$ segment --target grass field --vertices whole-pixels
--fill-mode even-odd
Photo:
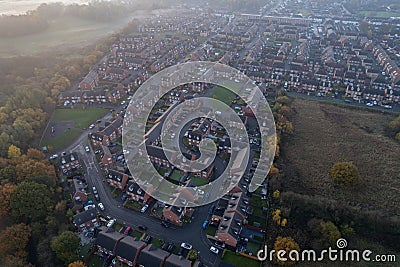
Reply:
[[[80,109],[56,109],[51,119],[50,125],[54,125],[55,129],[55,136],[49,136],[51,129],[47,129],[45,140],[43,143],[49,147],[51,151],[58,151],[62,149],[69,144],[71,144],[81,133],[83,128],[86,128],[100,118],[107,114],[108,110],[101,108],[89,108],[84,110]]]
[[[61,135],[47,142],[46,144],[50,149],[52,151],[58,151],[67,145],[72,143],[76,138],[78,138],[81,132],[80,130],[76,129],[69,129]]]
[[[242,267],[244,266],[249,267],[260,267],[261,265],[261,263],[255,260],[248,258],[227,250],[222,260],[223,261],[233,265],[233,266]]]
[[[75,127],[80,129],[88,127],[90,124],[94,123],[97,119],[102,117],[108,113],[108,109],[98,108],[89,108],[84,110],[82,109],[57,109],[54,113],[52,118],[52,122],[72,121],[75,123]]]
[[[223,102],[227,105],[229,106],[234,99],[235,98],[235,94],[229,90],[225,88],[220,86],[216,86],[212,95],[212,98],[214,98]]]
[[[352,205],[360,205],[373,209],[379,209],[400,212],[400,200],[399,196],[400,188],[400,144],[391,138],[385,135],[385,127],[394,116],[365,110],[355,110],[319,102],[296,98],[293,103],[296,114],[293,119],[294,129],[294,135],[286,139],[283,149],[285,160],[284,170],[286,174],[284,186],[289,190],[303,194],[318,195]],[[361,183],[355,189],[335,187],[328,174],[329,170],[334,163],[340,161],[353,161],[358,168],[361,176]]]

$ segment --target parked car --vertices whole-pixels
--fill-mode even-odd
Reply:
[[[144,240],[145,243],[150,244],[152,240],[152,236],[148,235],[147,235]]]
[[[192,249],[192,245],[188,243],[183,242],[182,244],[181,242],[181,247],[187,249],[187,250],[191,250]]]
[[[101,203],[98,203],[98,208],[99,206],[100,210],[104,211],[105,209],[103,203],[99,202]]]
[[[143,206],[141,210],[141,213],[145,213],[149,206],[148,204],[147,204]]]
[[[111,219],[107,224],[107,227],[111,227],[115,224],[116,220],[115,219]]]
[[[148,229],[148,227],[143,225],[139,225],[138,228],[139,230],[143,231],[147,231]]]
[[[85,150],[86,152],[90,152],[90,150],[89,146],[85,146]]]
[[[98,194],[95,194],[94,196],[97,201],[101,200],[100,199]]]
[[[98,193],[96,188],[94,185],[92,188],[93,192],[93,194],[97,194]]]
[[[202,225],[202,228],[205,229],[206,229],[206,228],[208,224],[208,220],[205,220]]]
[[[130,231],[131,231],[131,227],[130,226],[126,227],[126,228],[124,232],[124,235],[129,235]]]
[[[211,246],[210,249],[210,251],[216,254],[220,253],[219,252],[219,249],[215,248],[217,247]]]

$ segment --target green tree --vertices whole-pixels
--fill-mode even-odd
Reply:
[[[358,184],[360,179],[360,175],[358,170],[356,166],[351,162],[338,162],[334,164],[330,170],[330,175],[333,179],[335,183],[342,185],[354,185]]]
[[[190,250],[188,254],[188,259],[192,261],[196,260],[198,256],[198,254],[196,250]]]
[[[335,245],[337,240],[341,237],[341,234],[338,228],[333,222],[329,221],[326,222],[322,221],[321,221],[320,225],[321,239],[328,245],[334,246]]]
[[[51,240],[51,248],[55,253],[58,259],[59,259],[66,264],[68,264],[78,260],[77,250],[79,245],[79,239],[73,232],[69,231],[65,231]]]
[[[16,189],[11,198],[11,211],[13,216],[17,218],[28,220],[33,220],[33,221],[45,218],[49,211],[52,205],[52,202],[49,189],[46,185],[29,182],[24,182],[19,184]]]

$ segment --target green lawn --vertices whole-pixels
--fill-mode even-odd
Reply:
[[[260,223],[259,224],[260,226],[258,227],[265,229],[266,227],[266,219],[262,219],[254,216],[255,215],[251,215],[246,219],[248,220],[248,224],[252,226],[254,226],[254,222]]]
[[[139,239],[142,237],[143,233],[137,230],[133,230],[130,234],[130,236],[135,237],[137,237]]]
[[[179,181],[180,179],[183,175],[183,174],[178,171],[174,171],[174,172],[169,178],[172,180]]]
[[[74,140],[78,138],[81,132],[81,130],[75,129],[70,129],[66,131],[66,132],[59,136],[47,142],[46,144],[50,152],[51,151],[58,151],[62,149],[73,142]]]
[[[225,262],[233,265],[234,266],[241,267],[245,266],[248,267],[259,267],[261,262],[248,258],[227,250],[225,253],[223,258],[221,259]]]
[[[234,100],[235,96],[235,94],[229,90],[225,88],[220,86],[216,86],[212,95],[212,98],[219,100],[225,103],[226,105],[230,106],[231,102]]]
[[[195,177],[191,176],[190,179],[196,186],[202,186],[207,184],[208,183],[208,179],[200,177]]]
[[[157,248],[161,248],[164,243],[164,241],[157,238],[153,238],[151,243],[155,245]]]
[[[70,122],[74,122],[74,126],[65,130],[65,132],[50,140],[44,142],[44,144],[48,146],[50,151],[59,151],[78,138],[81,133],[83,128],[86,128],[100,118],[107,114],[108,109],[98,108],[89,108],[84,110],[82,109],[59,109],[55,110],[50,123],[58,123],[66,121]]]
[[[142,208],[142,206],[139,202],[132,200],[127,200],[126,202],[125,200],[124,206],[130,209],[132,209],[138,211]]]
[[[75,127],[80,129],[88,127],[90,124],[95,123],[96,120],[102,117],[108,113],[108,109],[98,108],[89,108],[85,109],[56,109],[52,117],[52,122],[70,121],[74,121]]]

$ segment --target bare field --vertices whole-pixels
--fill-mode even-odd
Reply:
[[[286,174],[283,185],[286,190],[313,195],[318,195],[353,206],[360,206],[367,209],[382,209],[400,214],[400,144],[385,135],[385,127],[394,116],[365,110],[356,110],[319,102],[301,99],[294,99],[293,106],[296,112],[292,120],[295,131],[293,135],[287,138],[284,143],[283,152],[285,163],[284,169]],[[341,188],[335,187],[328,173],[331,166],[338,161],[351,161],[357,165],[361,175],[361,184],[353,188]]]

